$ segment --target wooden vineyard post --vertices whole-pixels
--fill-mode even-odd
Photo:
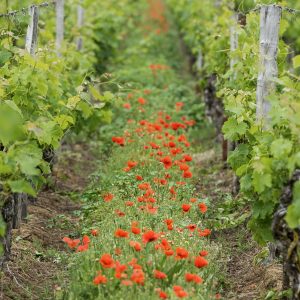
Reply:
[[[56,50],[59,57],[61,55],[60,52],[64,38],[64,0],[57,0],[56,3]]]
[[[82,6],[80,5],[78,5],[77,12],[77,25],[78,29],[81,29],[83,27],[84,21],[84,10]],[[82,36],[79,36],[77,40],[77,49],[78,51],[82,50],[83,46],[83,41]]]
[[[232,23],[230,27],[230,52],[233,53],[238,47],[238,34],[237,30],[238,20],[238,14],[234,14],[232,17]],[[224,137],[223,136],[222,155],[222,159],[225,163],[227,161],[229,152],[233,147],[232,143],[229,141],[224,139]],[[237,61],[235,58],[231,57],[230,62],[230,69],[232,73],[230,80],[233,81],[235,80],[237,76],[237,72],[235,72],[235,65]],[[228,118],[224,118],[224,123],[227,119]]]
[[[261,6],[260,17],[260,63],[257,84],[256,99],[257,103],[256,110],[257,121],[260,122],[265,126],[268,122],[268,116],[271,106],[270,102],[268,101],[268,97],[275,89],[275,83],[273,79],[278,77],[277,57],[279,37],[279,31],[282,8],[276,5]]]
[[[33,56],[35,55],[36,45],[37,47],[38,28],[39,12],[39,8],[36,6],[31,6],[29,9],[30,22],[27,29],[26,40],[25,49]]]

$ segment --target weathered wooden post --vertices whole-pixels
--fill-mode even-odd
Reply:
[[[57,0],[56,3],[56,49],[57,53],[60,57],[60,52],[64,38],[64,0]]]
[[[36,6],[32,6],[29,8],[29,12],[30,20],[27,30],[26,39],[25,49],[33,56],[35,55],[35,52],[37,44],[38,30],[39,12],[39,8]]]
[[[82,5],[78,5],[77,12],[77,26],[79,30],[83,27],[84,23],[84,7],[83,9]],[[77,40],[77,49],[78,51],[82,50],[83,46],[83,41],[82,36],[79,36]]]
[[[273,79],[278,77],[277,57],[279,38],[279,31],[282,8],[276,5],[267,5],[261,7],[260,16],[260,60],[259,73],[257,83],[256,102],[257,100],[256,113],[258,122],[262,122],[264,127],[268,122],[268,116],[271,106],[268,97],[275,89],[275,83]]]
[[[235,13],[232,17],[232,22],[230,26],[230,51],[231,53],[235,52],[238,47],[238,33],[237,29],[239,18],[238,19],[238,14]],[[231,150],[233,150],[234,146],[232,142],[229,141],[224,139],[224,136],[221,137],[223,138],[222,145],[222,159],[225,163],[227,161],[230,149]],[[230,80],[233,81],[235,80],[237,76],[237,72],[235,70],[235,65],[237,62],[236,58],[232,57],[230,59],[230,69],[232,73]],[[227,119],[226,116],[225,118],[224,116],[224,123]]]

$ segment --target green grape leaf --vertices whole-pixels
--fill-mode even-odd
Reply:
[[[279,138],[279,139],[274,140],[271,145],[271,151],[272,155],[276,158],[284,158],[288,156],[291,152],[293,146],[292,142],[288,140],[283,138]]]
[[[293,60],[293,67],[296,68],[300,67],[300,55],[298,55],[294,57]]]
[[[68,128],[70,124],[74,124],[74,120],[73,117],[66,115],[60,115],[56,117],[55,120],[60,126],[62,130],[64,130]]]
[[[259,173],[254,171],[252,177],[252,182],[254,189],[257,193],[262,193],[266,188],[270,188],[272,185],[272,178],[271,174],[265,173]]]
[[[35,191],[29,182],[23,179],[20,180],[10,181],[7,182],[12,192],[17,193],[25,193],[34,196],[36,196],[36,192]]]
[[[79,102],[81,102],[81,98],[77,95],[78,96],[74,96],[69,98],[66,106],[68,106],[66,107],[72,110],[76,108]]]
[[[300,183],[299,181],[294,184],[293,193],[293,200],[292,204],[288,207],[286,216],[285,218],[290,228],[294,229],[295,228],[299,226],[300,226]]]
[[[248,127],[246,123],[244,122],[238,123],[236,119],[234,118],[229,118],[224,124],[222,130],[224,134],[224,137],[229,140],[234,140],[238,139],[238,137],[245,134]]]
[[[233,169],[235,170],[242,165],[247,163],[248,160],[247,157],[249,153],[249,146],[245,144],[239,144],[234,151],[231,152],[228,159],[228,162]]]

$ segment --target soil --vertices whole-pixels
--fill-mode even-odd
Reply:
[[[257,257],[264,251],[264,248],[258,245],[252,238],[251,232],[247,229],[246,222],[233,228],[220,230],[212,233],[212,239],[216,241],[221,247],[225,257],[224,275],[225,281],[223,285],[224,291],[221,299],[234,300],[240,299],[245,300],[253,300],[264,299],[269,290],[280,291],[282,283],[282,265],[277,261],[269,261],[265,259],[258,261]],[[201,153],[194,155],[194,158],[200,168],[201,179],[198,184],[197,189],[203,194],[212,200],[212,209],[216,209],[224,199],[224,195],[231,194],[233,187],[233,174],[231,170],[225,166],[221,158],[221,151],[214,148]],[[245,208],[246,212],[250,208]]]
[[[64,280],[65,281],[67,277],[63,275],[66,269],[64,262],[66,260],[67,250],[62,240],[64,236],[69,234],[71,227],[75,235],[78,228],[78,219],[74,213],[80,208],[80,192],[85,188],[88,183],[88,176],[92,173],[95,168],[96,158],[89,147],[83,144],[75,144],[71,145],[64,145],[58,154],[58,162],[54,165],[53,174],[50,179],[50,183],[39,195],[35,202],[28,207],[28,215],[27,219],[21,226],[21,228],[13,231],[13,236],[11,257],[0,274],[0,299],[6,300],[11,299],[17,300],[32,299],[54,299],[55,289],[59,289],[58,280]]]

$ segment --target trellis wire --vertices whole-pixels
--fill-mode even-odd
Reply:
[[[19,10],[16,10],[5,13],[0,14],[0,18],[6,18],[15,17],[15,16],[20,14],[24,15],[28,15],[28,12],[30,8],[35,7],[42,8],[49,7],[56,4],[56,0],[53,1],[45,2],[44,2],[40,4],[35,4],[28,6],[30,7],[23,8]]]
[[[298,14],[300,14],[300,10],[295,9],[287,7],[279,6],[281,5],[275,5],[275,4],[273,5],[279,7],[283,10],[281,11],[285,11],[295,15]],[[260,5],[256,7],[245,12],[240,11],[240,13],[249,14],[247,13],[256,12],[260,12],[261,8],[267,5]]]

